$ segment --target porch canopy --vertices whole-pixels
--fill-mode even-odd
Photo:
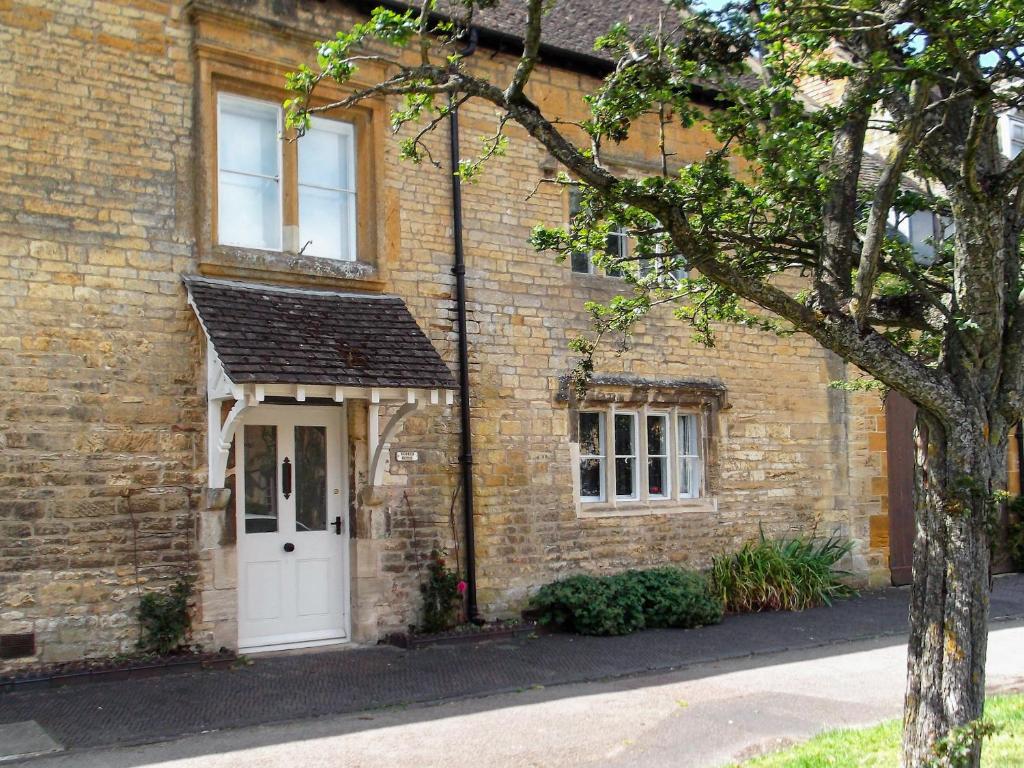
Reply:
[[[381,459],[387,443],[406,415],[423,403],[452,403],[455,383],[451,373],[400,297],[284,287],[187,275],[183,277],[189,301],[207,337],[207,387],[209,410],[209,487],[223,487],[228,453],[240,415],[247,409],[256,407],[268,398],[292,401],[366,399],[370,408],[368,427],[372,485],[379,485],[383,469]],[[382,430],[379,423],[380,404],[390,402],[400,406]],[[224,402],[235,402],[225,415]]]

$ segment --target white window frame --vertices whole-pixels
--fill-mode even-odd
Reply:
[[[337,134],[349,136],[351,153],[347,160],[349,188],[324,187],[312,184],[303,183],[301,173],[301,159],[296,165],[296,187],[299,209],[299,249],[304,248],[306,240],[301,228],[302,215],[301,202],[303,188],[322,190],[341,193],[344,197],[344,204],[347,208],[350,225],[348,233],[348,259],[339,254],[334,256],[309,251],[308,255],[339,261],[355,261],[357,257],[358,206],[357,201],[358,192],[357,167],[357,136],[356,127],[353,123],[332,119],[311,117],[310,130],[323,130]],[[302,154],[303,146],[301,138],[298,143],[298,154]]]
[[[676,441],[675,452],[678,463],[676,473],[679,499],[698,499],[704,497],[704,477],[705,471],[703,433],[700,414],[695,412],[679,411],[675,415],[676,431]],[[684,431],[682,424],[684,419],[693,421],[694,447],[695,453],[684,453],[683,440]],[[695,476],[696,481],[690,491],[684,490],[683,476],[689,468],[695,466],[696,470],[691,477]]]
[[[580,420],[583,414],[599,414],[600,446],[601,454],[578,454],[575,470],[579,484],[578,499],[585,506],[633,507],[646,504],[658,509],[678,503],[703,502],[707,500],[707,461],[706,414],[702,410],[687,407],[651,408],[645,406],[637,408],[619,408],[612,406],[583,408],[576,412],[577,429],[581,429]],[[665,449],[668,453],[652,456],[666,459],[665,489],[663,494],[650,494],[649,460],[647,423],[648,417],[664,418],[666,424]],[[616,415],[631,415],[633,427],[633,454],[618,454],[615,442],[615,419]],[[581,466],[584,460],[599,460],[601,496],[582,496]],[[634,495],[619,495],[617,491],[617,459],[633,458]],[[681,428],[682,418],[693,418],[696,454],[683,454]],[[688,465],[695,466],[696,483],[688,493],[683,490],[682,473]]]
[[[259,251],[299,253],[303,246],[300,229],[301,213],[299,209],[302,188],[318,188],[314,185],[302,183],[297,154],[294,159],[294,170],[288,179],[284,176],[284,141],[280,142],[280,147],[276,155],[276,173],[272,177],[259,174],[260,178],[273,179],[277,188],[277,219],[275,228],[278,234],[277,242],[269,247],[226,241],[220,221],[223,212],[221,174],[230,173],[252,176],[256,174],[223,168],[221,152],[222,107],[226,104],[244,105],[252,109],[274,111],[278,136],[283,134],[283,111],[279,104],[272,101],[239,94],[229,91],[218,91],[216,95],[217,132],[215,139],[216,153],[217,205],[217,245],[242,248]],[[309,253],[310,257],[339,262],[358,261],[358,246],[357,233],[359,228],[358,127],[351,121],[313,117],[311,126],[312,130],[329,130],[340,134],[347,133],[351,135],[351,155],[348,159],[350,189],[340,188],[331,190],[343,193],[348,211],[348,219],[351,225],[348,234],[348,257]],[[286,213],[284,209],[286,181],[290,192],[294,192],[299,221],[285,225]],[[297,151],[301,152],[301,141]]]
[[[1001,150],[1007,158],[1012,159],[1018,154],[1024,151],[1024,113],[1018,110],[1001,114],[999,130]],[[1019,133],[1021,139],[1015,139],[1015,133]],[[1014,150],[1016,145],[1017,149],[1016,154]]]
[[[652,410],[644,410],[643,417],[643,443],[642,448],[644,456],[643,469],[644,480],[642,488],[648,499],[657,501],[672,499],[674,486],[673,477],[674,465],[673,460],[673,442],[672,415],[670,411]],[[660,454],[651,454],[649,446],[649,428],[648,421],[653,418],[661,419],[664,425],[664,432],[662,438],[664,453]],[[650,465],[651,459],[664,459],[663,480],[663,488],[661,494],[652,494],[650,490]]]
[[[256,111],[275,112],[277,134],[282,133],[282,110],[272,102],[222,91],[217,94],[217,118],[218,134],[216,139],[217,157],[217,179],[218,243],[222,245],[274,252],[282,250],[284,242],[283,211],[283,191],[282,174],[283,158],[280,149],[276,154],[276,173],[272,176],[224,168],[222,154],[222,136],[221,131],[223,124],[222,116],[224,107],[231,104]],[[224,208],[222,204],[223,185],[222,178],[224,174],[240,175],[274,181],[277,191],[277,220],[275,229],[277,236],[276,244],[267,247],[225,241],[220,221]]]
[[[611,434],[611,456],[614,460],[612,467],[612,477],[610,481],[612,485],[612,495],[616,501],[632,501],[640,498],[640,462],[641,455],[638,430],[639,415],[638,411],[610,409]],[[617,431],[615,422],[618,417],[629,417],[631,421],[631,443],[632,453],[626,454],[618,454]],[[618,472],[617,467],[619,460],[632,460],[632,484],[633,490],[631,494],[619,494],[617,484]]]
[[[580,482],[580,497],[582,502],[604,502],[607,497],[608,457],[607,426],[607,417],[605,411],[595,410],[582,410],[577,414],[578,429],[582,430],[582,415],[587,414],[598,415],[599,447],[600,454],[580,454],[576,469],[577,476]],[[601,493],[597,496],[582,496],[582,462],[597,459],[599,468],[599,486]]]

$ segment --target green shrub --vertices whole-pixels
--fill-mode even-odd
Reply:
[[[821,542],[807,536],[784,540],[767,540],[762,532],[759,541],[746,543],[737,553],[713,557],[710,575],[714,591],[729,612],[741,612],[775,610],[799,610],[823,604],[831,604],[832,600],[856,594],[855,590],[839,581],[847,572],[835,569],[835,565],[852,549],[852,542],[833,536]]]
[[[140,635],[137,645],[140,650],[146,653],[166,654],[181,649],[185,643],[191,628],[189,608],[195,577],[188,575],[181,575],[166,592],[148,592],[141,597],[138,611]]]
[[[700,575],[673,568],[667,567],[640,571],[635,570],[604,577],[581,575],[571,577],[543,586],[531,600],[532,607],[538,611],[541,622],[586,635],[622,635],[647,627],[693,627],[716,622],[721,619],[722,608],[710,591],[707,583]]]
[[[612,578],[632,583],[641,596],[644,620],[646,628],[691,628],[721,622],[723,607],[720,601],[714,596],[706,579],[700,574],[672,567],[627,571]]]

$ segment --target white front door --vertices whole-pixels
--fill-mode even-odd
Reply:
[[[236,505],[239,575],[239,648],[247,651],[320,645],[348,639],[348,544],[345,505],[346,498],[343,407],[259,405],[246,414],[236,437]]]

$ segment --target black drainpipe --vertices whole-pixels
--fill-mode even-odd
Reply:
[[[473,463],[472,447],[469,366],[466,312],[465,266],[463,236],[461,180],[457,174],[460,158],[458,107],[453,96],[449,94],[450,120],[450,152],[452,176],[452,204],[454,255],[454,263],[451,271],[456,279],[456,302],[459,355],[460,425],[460,451],[459,460],[461,467],[466,559],[467,614],[470,621],[480,625],[485,621],[479,614],[477,598],[474,523]],[[474,28],[469,34],[468,44],[460,53],[462,57],[469,57],[477,48],[477,33]]]

